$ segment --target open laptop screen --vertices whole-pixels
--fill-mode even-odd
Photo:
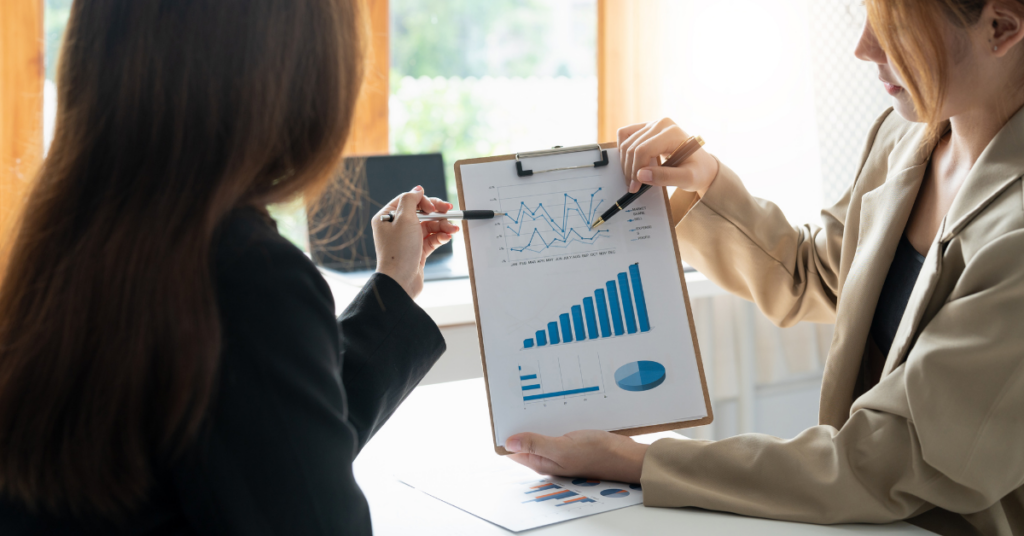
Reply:
[[[437,153],[417,155],[395,155],[345,158],[344,170],[361,194],[353,200],[350,193],[328,189],[318,211],[309,215],[310,249],[314,263],[334,270],[346,272],[373,269],[376,265],[375,253],[370,220],[382,206],[398,195],[420,185],[430,197],[447,198],[442,154]],[[431,255],[430,262],[442,260],[451,255],[453,246],[449,243],[442,246]]]

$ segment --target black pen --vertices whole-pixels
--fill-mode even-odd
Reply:
[[[417,211],[417,218],[421,221],[460,220],[489,219],[496,217],[504,216],[505,212],[498,212],[490,210],[475,210],[457,211],[453,210],[443,213],[425,213],[421,211]],[[380,216],[380,221],[389,222],[394,221],[395,215],[394,211]]]
[[[673,167],[677,166],[687,159],[703,146],[705,142],[701,136],[693,136],[680,144],[665,161],[661,166]],[[606,211],[592,224],[591,229],[595,229],[617,213],[624,209],[652,187],[650,184],[645,184],[635,193],[627,193],[615,202],[614,206],[610,208]]]

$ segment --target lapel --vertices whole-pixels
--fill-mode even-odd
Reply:
[[[883,378],[904,360],[915,338],[926,309],[929,304],[942,272],[942,253],[946,244],[995,198],[1024,173],[1024,108],[1021,108],[1007,123],[985,149],[969,173],[941,225],[936,239],[930,247],[917,282],[913,290],[882,373]]]
[[[848,417],[854,390],[877,302],[885,279],[917,196],[934,144],[925,143],[925,125],[916,125],[911,131],[897,142],[889,156],[886,180],[882,185],[862,196],[856,252],[837,307],[837,317],[845,320],[837,324],[832,348],[825,369],[819,419],[823,423],[841,427]]]

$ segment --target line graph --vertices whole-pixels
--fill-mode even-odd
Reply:
[[[523,260],[558,253],[589,251],[607,241],[612,231],[608,228],[591,230],[590,226],[608,206],[603,187],[593,187],[585,178],[552,181],[519,186],[500,187],[498,194],[501,210],[507,214],[504,218],[506,247],[511,259]]]

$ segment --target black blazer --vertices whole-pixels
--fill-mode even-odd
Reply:
[[[436,325],[394,280],[379,274],[373,276],[350,306],[336,319],[331,289],[307,257],[277,233],[272,221],[254,209],[240,209],[231,214],[221,227],[214,254],[218,300],[224,336],[217,395],[199,439],[182,458],[157,469],[158,483],[145,506],[120,523],[31,513],[12,501],[0,499],[0,535],[56,534],[349,535],[372,533],[366,500],[354,481],[351,464],[360,450],[400,404],[445,350],[444,340]]]

